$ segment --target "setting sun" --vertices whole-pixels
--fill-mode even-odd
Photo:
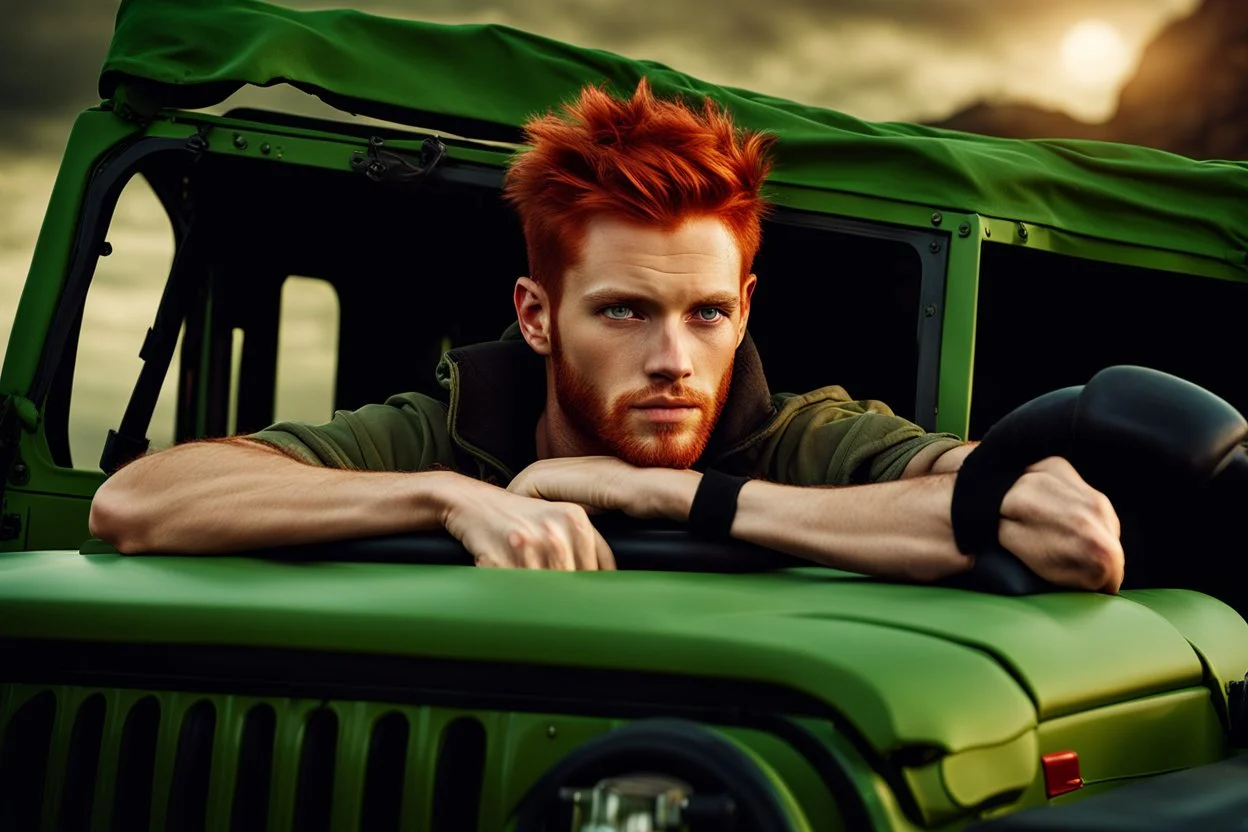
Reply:
[[[1129,50],[1119,31],[1108,23],[1095,20],[1087,20],[1074,25],[1064,37],[1061,47],[1062,63],[1069,77],[1084,86],[1102,88],[1114,86],[1122,81],[1129,68],[1130,59]]]

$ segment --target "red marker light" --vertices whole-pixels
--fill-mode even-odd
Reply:
[[[1083,788],[1084,782],[1081,774],[1077,752],[1071,751],[1061,751],[1042,756],[1042,765],[1045,777],[1046,795],[1050,798]]]

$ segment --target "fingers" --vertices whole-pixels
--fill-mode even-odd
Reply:
[[[617,567],[613,553],[605,540],[595,528],[594,532],[598,569],[605,571],[615,571]]]
[[[478,514],[459,539],[473,554],[477,566],[568,571],[590,571],[614,567],[613,557],[582,507],[571,503],[558,503],[512,495],[494,506],[494,511]]]
[[[597,532],[591,523],[584,509],[579,506],[571,504],[561,504],[566,516],[569,534],[570,552],[574,568],[585,571],[598,570],[597,545],[595,539]]]
[[[998,536],[1003,547],[1017,555],[1042,578],[1060,586],[1096,591],[1118,593],[1124,576],[1124,554],[1119,539],[1103,527],[1089,526],[1082,529],[1037,526],[1032,524],[1003,518]]]
[[[1066,459],[1051,457],[1029,467],[1010,490],[1002,504],[999,537],[1003,546],[1015,553],[1042,578],[1063,586],[1116,593],[1123,581],[1124,567],[1120,519],[1107,496],[1088,485]]]

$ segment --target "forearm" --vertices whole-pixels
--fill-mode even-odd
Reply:
[[[973,562],[956,548],[949,514],[955,475],[937,474],[894,482],[846,487],[801,487],[751,480],[740,490],[731,536],[840,569],[876,575],[924,581],[934,580],[968,569]],[[675,472],[652,484],[656,493],[662,494],[663,515],[685,522],[700,476],[686,472]]]
[[[439,528],[450,498],[471,487],[490,487],[449,472],[407,473],[354,472],[307,465],[265,448],[238,443],[205,443],[182,446],[135,461],[116,473],[98,490],[91,510],[91,531],[124,552],[218,553],[276,545],[288,545]]]
[[[968,569],[972,561],[958,551],[953,538],[949,509],[953,487],[953,475],[934,475],[917,480],[838,488],[802,488],[758,481],[749,482],[742,488],[732,529],[732,536],[837,568],[862,573],[924,581],[934,580]]]

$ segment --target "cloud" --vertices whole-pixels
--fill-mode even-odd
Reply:
[[[113,0],[40,0],[5,4],[4,26],[0,28],[0,145],[27,147],[38,145],[49,117],[63,120],[73,113],[98,102],[96,81],[106,53],[118,4]]]

